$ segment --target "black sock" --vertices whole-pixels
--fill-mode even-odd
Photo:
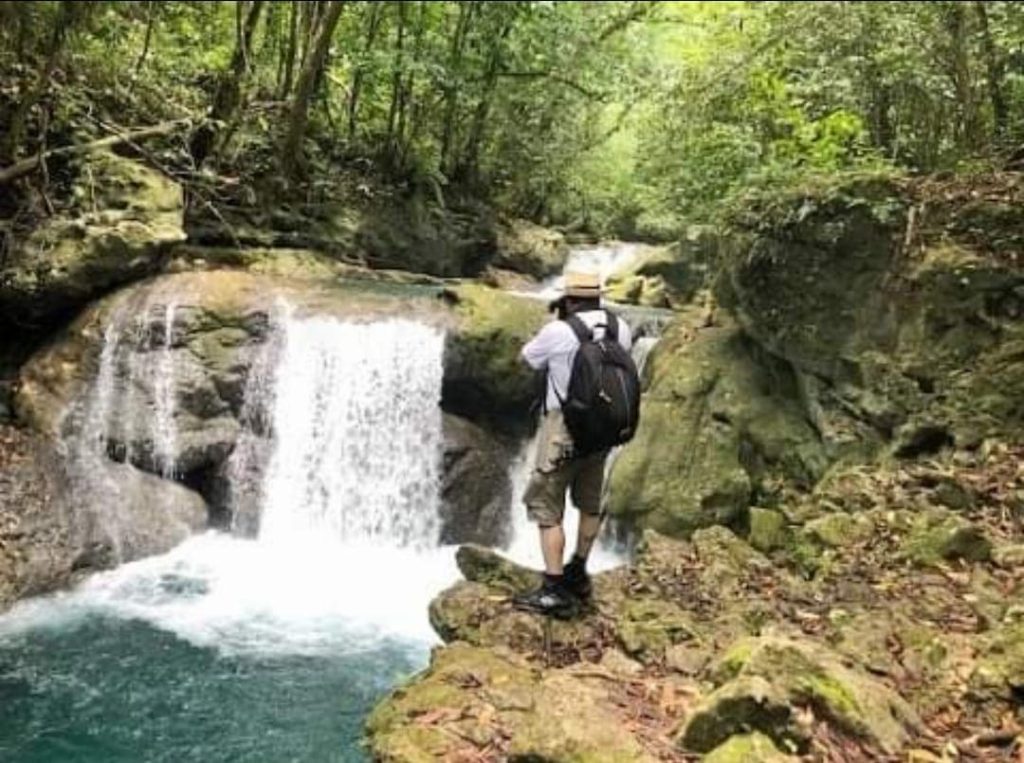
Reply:
[[[544,572],[544,582],[546,587],[557,587],[561,586],[564,577],[560,574],[558,575],[554,575]]]
[[[579,555],[578,553],[574,553],[572,558],[572,562],[576,564],[582,572],[586,572],[587,557]]]

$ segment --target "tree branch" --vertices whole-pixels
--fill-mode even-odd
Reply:
[[[191,125],[192,120],[188,118],[171,121],[129,132],[112,135],[87,143],[64,146],[41,152],[12,164],[0,171],[0,185],[6,184],[39,168],[45,159],[58,156],[76,155],[94,150],[170,134],[179,128]]]
[[[548,79],[566,86],[593,100],[604,102],[608,97],[607,93],[591,89],[571,79],[550,71],[514,71],[504,70],[497,73],[498,77],[510,77],[524,79]]]

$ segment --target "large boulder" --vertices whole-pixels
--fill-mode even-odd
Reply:
[[[796,708],[810,706],[815,714],[875,749],[887,754],[897,753],[921,728],[921,723],[910,706],[890,689],[864,672],[847,667],[840,656],[813,642],[778,634],[743,639],[731,647],[711,670],[712,679],[718,686],[688,718],[681,732],[680,741],[685,748],[703,752],[710,751],[734,734],[756,729],[784,747],[805,748],[810,731],[798,722]]]
[[[743,528],[750,500],[765,493],[767,485],[777,476],[806,487],[815,484],[828,462],[819,440],[800,409],[795,381],[785,366],[760,353],[736,326],[720,326],[697,329],[681,319],[671,326],[654,350],[648,364],[649,384],[643,402],[640,425],[635,440],[623,448],[613,465],[608,510],[616,515],[638,519],[644,525],[672,535],[687,536],[698,528],[718,523]]]
[[[67,583],[73,574],[89,569],[97,569],[167,551],[206,524],[207,512],[203,498],[182,486],[144,473],[128,465],[102,461],[89,462],[89,480],[102,480],[106,489],[103,501],[93,501],[91,492],[83,489],[80,470],[66,470],[66,465],[47,439],[10,426],[0,426],[0,610],[16,599],[53,590]]]
[[[443,420],[444,434],[444,466],[442,492],[442,517],[441,542],[446,544],[479,543],[496,546],[504,545],[508,540],[512,487],[509,474],[510,452],[493,435],[469,421],[446,413]]]
[[[169,246],[185,239],[183,227],[183,193],[179,185],[162,174],[139,163],[105,150],[87,153],[76,167],[71,191],[73,204],[68,212],[49,219],[13,245],[0,270],[0,315],[16,324],[46,322],[79,307],[111,288],[156,271]]]
[[[500,225],[497,231],[497,252],[492,264],[496,267],[532,276],[539,279],[561,272],[569,252],[569,247],[561,233],[537,225],[526,220],[516,219]]]
[[[486,649],[465,644],[456,644],[434,652],[429,669],[411,685],[397,690],[376,707],[367,723],[367,742],[374,759],[394,763],[417,763],[421,761],[474,759],[482,749],[500,750],[500,759],[531,761],[586,761],[590,763],[653,763],[660,758],[647,750],[630,728],[616,697],[617,684],[610,680],[574,676],[571,672],[541,670],[507,648]]]
[[[446,411],[475,421],[496,425],[505,430],[522,433],[530,429],[533,419],[529,413],[539,394],[540,386],[536,374],[519,358],[522,347],[545,322],[544,305],[536,300],[516,296],[483,286],[468,283],[445,290],[442,296],[454,308],[457,324],[448,335],[445,353],[445,373],[442,406]]]

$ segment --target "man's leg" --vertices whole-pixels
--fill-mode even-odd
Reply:
[[[541,547],[544,561],[546,574],[551,577],[560,577],[563,572],[563,566],[565,542],[565,535],[562,525],[539,526]]]
[[[585,561],[588,557],[595,540],[599,534],[603,519],[603,515],[599,513],[594,514],[586,513],[581,511],[574,555],[580,559]]]
[[[580,511],[579,525],[573,557],[564,568],[564,578],[566,586],[580,599],[587,600],[591,594],[591,584],[586,568],[588,558],[594,543],[599,534],[603,518],[601,511],[604,471],[605,454],[595,454],[584,459],[577,465],[571,485],[571,494],[574,503]]]

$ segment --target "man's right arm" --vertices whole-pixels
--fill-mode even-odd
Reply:
[[[560,351],[565,351],[563,324],[558,321],[551,321],[542,328],[523,348],[521,352],[522,359],[532,368],[536,370],[542,370],[546,369],[551,358]]]

